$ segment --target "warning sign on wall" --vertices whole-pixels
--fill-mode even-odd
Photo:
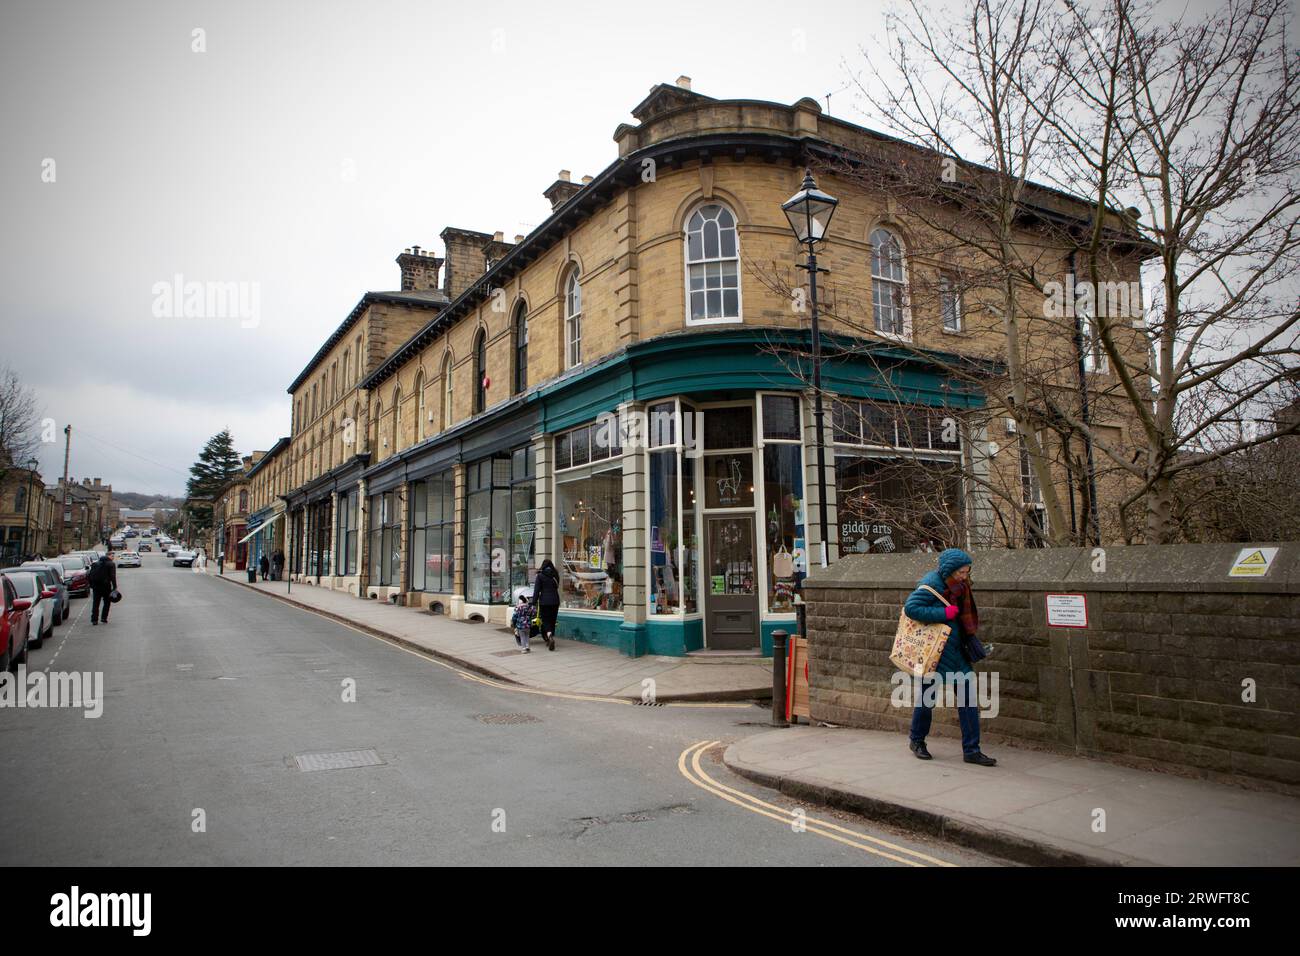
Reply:
[[[1266,575],[1279,549],[1275,548],[1244,548],[1239,553],[1229,572],[1229,577],[1256,577]]]

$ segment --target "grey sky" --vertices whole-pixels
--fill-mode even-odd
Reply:
[[[101,476],[119,489],[179,493],[196,452],[206,438],[228,424],[240,449],[267,448],[290,428],[287,385],[365,290],[397,287],[396,254],[414,242],[434,249],[443,226],[525,234],[548,214],[541,192],[562,168],[593,175],[616,157],[612,133],[652,85],[687,73],[706,95],[792,101],[842,88],[859,43],[879,22],[867,2],[830,2],[806,12],[782,2],[611,4],[368,2],[7,2],[0,16],[1,197],[5,214],[0,263],[7,342],[20,330],[31,349],[3,355],[32,387],[61,434],[40,456],[47,478],[62,469],[62,426],[73,423],[72,474]],[[153,286],[180,273],[187,281],[259,283],[260,321],[155,316]],[[832,99],[833,112],[852,116],[851,93]],[[206,53],[191,52],[195,27],[206,30]],[[41,182],[44,159],[55,159],[56,182]],[[794,32],[814,14],[827,29]]]

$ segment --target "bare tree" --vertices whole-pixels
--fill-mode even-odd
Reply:
[[[0,369],[0,483],[4,482],[12,468],[26,468],[26,462],[34,456],[40,445],[40,435],[38,429],[38,409],[34,392],[24,385],[12,369],[5,367]]]
[[[1090,438],[1114,462],[1140,480],[1120,508],[1143,502],[1142,538],[1159,544],[1176,538],[1174,479],[1181,474],[1300,430],[1300,422],[1275,422],[1265,429],[1235,427],[1271,397],[1296,366],[1300,308],[1294,278],[1300,245],[1297,165],[1300,161],[1300,71],[1285,41],[1287,0],[1226,0],[1212,15],[1162,20],[1167,11],[1150,0],[1108,0],[1091,5],[1070,4],[1076,37],[1086,38],[1069,71],[1068,110],[1043,110],[1057,148],[1056,176],[1074,190],[1088,193],[1096,209],[1126,207],[1126,223],[1152,252],[1144,281],[1152,291],[1147,314],[1138,316],[1149,357],[1137,363],[1117,345],[1118,334],[1131,335],[1129,317],[1096,310],[1096,340],[1119,380],[1124,399],[1146,440],[1139,456],[1094,434]],[[1094,289],[1109,266],[1098,215],[1093,239],[1082,252]]]

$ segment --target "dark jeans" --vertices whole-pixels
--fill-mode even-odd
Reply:
[[[963,698],[964,686],[959,682],[955,688],[959,705],[956,709],[962,736],[963,754],[968,755],[980,752],[980,733],[978,707],[973,705],[969,706],[961,706],[962,700],[971,700],[975,695],[973,675],[969,688],[969,697]],[[933,716],[933,708],[925,705],[924,699],[914,707],[910,731],[910,741],[923,743],[930,730]],[[930,689],[937,682],[933,679],[923,681],[923,694],[929,693]],[[940,685],[937,690],[938,702],[944,701],[945,689],[940,678]]]
[[[543,604],[539,606],[539,613],[541,620],[541,625],[540,630],[543,635],[553,635],[556,628],[559,605]]]
[[[92,622],[97,622],[101,619],[106,622],[109,616],[109,610],[111,606],[109,599],[111,588],[105,589],[92,589]],[[102,605],[102,616],[101,613],[101,603]]]

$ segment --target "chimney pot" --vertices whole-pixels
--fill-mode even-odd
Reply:
[[[691,90],[691,77],[684,75],[680,75],[675,84],[680,88],[688,91]]]
[[[523,241],[525,237],[524,234],[516,234],[514,238],[514,243],[517,244]]]
[[[583,185],[587,185],[593,181],[593,177],[589,175],[583,176],[581,181]]]

